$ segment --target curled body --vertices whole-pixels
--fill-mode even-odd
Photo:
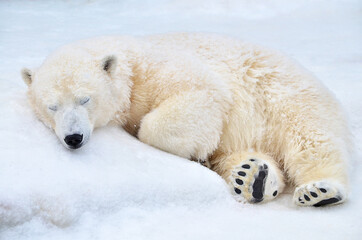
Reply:
[[[48,126],[54,129],[61,142],[69,149],[79,148],[89,140],[92,130],[112,122],[119,124],[128,132],[147,144],[182,157],[208,163],[209,167],[223,177],[238,200],[250,202],[265,202],[276,198],[283,190],[286,180],[295,185],[294,202],[302,206],[320,206],[345,202],[348,190],[347,165],[351,143],[349,130],[342,110],[333,95],[312,75],[293,61],[277,52],[234,39],[217,35],[180,33],[176,34],[157,35],[138,38],[123,36],[106,37],[84,40],[62,47],[48,57],[38,69],[32,70],[24,69],[22,75],[29,88],[28,95],[32,106],[40,119]]]

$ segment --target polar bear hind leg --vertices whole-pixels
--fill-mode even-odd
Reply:
[[[295,190],[293,200],[296,205],[303,206],[313,206],[318,207],[328,205],[333,205],[343,203],[347,197],[347,175],[345,167],[342,160],[340,160],[331,154],[327,158],[305,161],[299,164],[293,164],[288,170],[294,172],[293,179],[297,186]],[[312,159],[310,155],[308,159]],[[297,168],[299,170],[293,170]]]
[[[342,203],[347,199],[348,185],[346,156],[343,152],[343,145],[336,142],[330,138],[322,137],[323,141],[319,141],[320,137],[312,136],[302,143],[295,144],[295,147],[289,147],[289,151],[295,152],[285,159],[284,167],[292,182],[296,185],[293,200],[296,205],[303,206],[313,206],[317,207]],[[305,140],[307,135],[304,135]]]
[[[346,200],[345,194],[342,186],[338,186],[338,183],[334,183],[327,181],[319,181],[315,182],[312,182],[308,184],[304,184],[296,188],[293,199],[295,203],[300,206],[312,206],[319,207],[327,205],[332,205],[341,203]]]

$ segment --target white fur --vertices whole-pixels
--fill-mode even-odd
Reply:
[[[82,145],[86,144],[90,137],[93,127],[89,120],[88,113],[85,107],[79,106],[69,106],[63,109],[58,110],[54,113],[55,127],[56,125],[55,131],[57,135],[63,144],[64,146],[68,147],[64,141],[65,137],[69,135],[78,134],[83,135]]]
[[[284,176],[297,186],[333,178],[342,192],[347,191],[346,163],[349,157],[350,135],[343,113],[333,96],[309,73],[289,59],[275,52],[237,40],[216,35],[196,34],[169,34],[141,38],[123,37],[107,37],[85,40],[62,47],[50,56],[39,69],[23,71],[23,78],[29,86],[29,97],[35,111],[43,122],[55,129],[61,141],[65,134],[79,131],[91,133],[94,127],[104,126],[111,121],[120,124],[130,133],[146,143],[163,150],[183,157],[202,161],[210,160],[210,166],[232,185],[229,178],[240,163],[253,155],[270,166],[270,174],[265,194],[269,196],[276,188],[281,191],[284,186]],[[48,105],[57,104],[61,112],[55,114],[49,112]],[[78,100],[88,96],[92,99],[88,106],[81,106]],[[107,61],[114,65],[104,68]]]

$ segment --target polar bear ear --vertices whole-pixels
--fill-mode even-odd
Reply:
[[[101,65],[103,70],[107,72],[108,74],[112,74],[116,68],[117,62],[117,58],[113,55],[109,55],[111,56],[106,56],[106,57],[102,59],[102,63]]]
[[[32,71],[26,68],[24,68],[21,70],[21,74],[24,82],[29,86],[31,85],[32,81],[32,73],[33,75]]]

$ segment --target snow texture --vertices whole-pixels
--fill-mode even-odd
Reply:
[[[362,151],[362,1],[311,0],[303,1],[232,0],[216,1],[187,0],[181,1],[164,0],[86,1],[4,1],[0,2],[0,233],[0,239],[208,239],[361,239],[362,229],[361,157]],[[102,35],[139,35],[178,31],[213,32],[226,34],[280,50],[291,56],[317,75],[334,93],[345,108],[350,119],[357,149],[355,157],[352,162],[351,194],[348,202],[340,206],[321,208],[301,208],[293,205],[290,191],[283,194],[272,202],[260,205],[240,204],[233,200],[223,180],[217,174],[198,164],[157,150],[128,135],[120,128],[111,126],[96,130],[88,144],[80,150],[70,151],[63,147],[54,133],[37,120],[29,106],[26,97],[26,86],[19,75],[21,67],[37,67],[49,53],[59,46],[75,40]]]

